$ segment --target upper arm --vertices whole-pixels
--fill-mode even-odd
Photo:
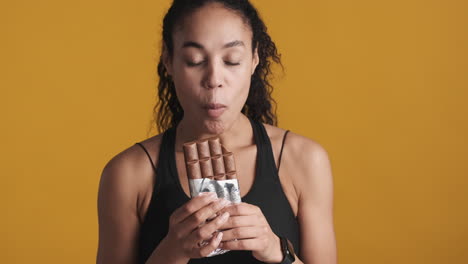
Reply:
[[[100,181],[98,195],[98,205],[99,239],[97,257],[97,264],[118,263],[136,263],[139,225],[139,220],[137,210],[137,201],[138,193],[135,181],[135,171],[131,161],[125,155],[120,154],[110,160],[103,170]]]
[[[301,233],[301,260],[305,263],[311,264],[315,263],[326,264],[333,264],[337,263],[336,245],[333,218],[333,184],[331,166],[327,152],[319,143],[303,137],[296,140],[301,141],[301,144],[295,144],[301,149],[297,149],[299,163],[301,173],[297,174],[295,181],[299,194],[298,217]]]

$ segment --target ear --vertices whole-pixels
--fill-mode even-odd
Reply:
[[[257,46],[256,46],[253,54],[252,65],[252,72],[251,74],[253,75],[257,66],[259,63],[258,47],[258,43]]]
[[[171,57],[167,48],[166,44],[164,42],[162,50],[162,61],[168,74],[168,75],[172,75],[172,64]]]

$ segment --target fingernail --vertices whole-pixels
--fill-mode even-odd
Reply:
[[[220,231],[217,235],[216,239],[219,241],[221,241],[222,237],[223,237],[223,233],[221,232]]]

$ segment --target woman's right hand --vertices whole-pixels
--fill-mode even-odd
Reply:
[[[191,258],[198,258],[205,257],[219,246],[222,239],[222,232],[216,232],[226,221],[229,217],[229,213],[225,213],[217,216],[207,223],[206,220],[209,219],[219,211],[231,203],[227,199],[218,199],[215,193],[209,193],[205,193],[193,198],[188,202],[174,211],[169,220],[169,230],[167,235],[160,244],[163,249],[166,256],[172,259],[176,256],[185,258],[180,263],[185,263]],[[202,241],[210,242],[207,245],[199,246]]]

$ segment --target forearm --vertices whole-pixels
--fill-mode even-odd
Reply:
[[[284,256],[282,251],[280,239],[278,236],[274,236],[275,240],[274,246],[275,250],[274,251],[267,254],[273,258],[266,261],[268,263],[278,263],[282,261]],[[301,260],[299,258],[296,254],[294,254],[295,260],[293,263],[294,264],[303,264],[305,263]]]

